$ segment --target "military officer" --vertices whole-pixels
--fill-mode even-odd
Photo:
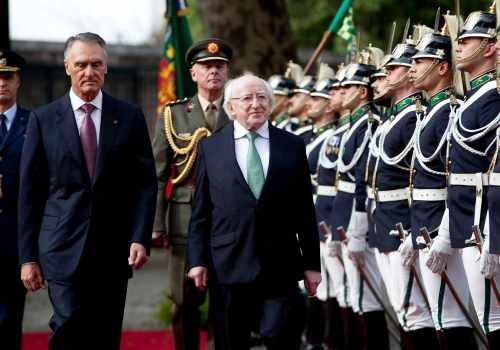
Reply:
[[[296,87],[295,81],[285,76],[277,75],[273,75],[267,80],[273,89],[273,93],[275,100],[275,105],[272,112],[271,116],[273,125],[278,125],[282,122],[288,118],[287,112],[289,104],[289,98],[293,95],[293,91]]]
[[[446,207],[447,181],[447,160],[448,138],[455,112],[461,101],[457,99],[456,90],[453,85],[452,39],[446,23],[441,32],[429,33],[423,36],[417,46],[417,52],[413,57],[414,62],[409,73],[410,79],[416,89],[424,91],[428,97],[426,114],[421,113],[421,119],[417,120],[411,175],[410,193],[412,197],[411,218],[411,239],[406,240],[400,250],[404,265],[409,267],[417,259],[428,298],[441,350],[462,347],[473,350],[477,348],[471,327],[466,320],[457,303],[439,274],[432,273],[425,265],[428,258],[427,250],[417,251],[416,239],[422,227],[426,227],[432,237],[436,236]],[[464,305],[469,305],[469,294],[464,269],[457,253],[448,260],[447,271]],[[448,16],[447,19],[455,22],[456,16]]]
[[[416,283],[414,271],[403,266],[398,249],[401,243],[395,228],[395,223],[402,223],[405,230],[410,230],[410,214],[408,198],[409,176],[415,127],[418,113],[422,113],[423,109],[421,105],[422,94],[415,89],[409,80],[408,75],[416,49],[413,40],[404,38],[404,42],[396,46],[389,61],[384,64],[391,101],[391,116],[384,124],[380,133],[378,156],[372,176],[373,194],[376,201],[376,208],[373,215],[375,223],[374,240],[377,248],[376,259],[392,305],[397,314],[402,330],[403,342],[411,344],[416,349],[424,348],[437,349],[438,345],[430,312],[426,307],[423,296]]]
[[[0,344],[6,349],[21,349],[22,327],[26,290],[20,279],[20,271],[18,259],[17,228],[17,203],[19,188],[19,176],[20,160],[24,142],[29,112],[17,104],[17,94],[21,83],[20,72],[26,61],[19,55],[12,51],[0,49],[0,228],[0,274],[2,278],[2,283],[0,289]]]
[[[496,18],[493,7],[490,12],[478,11],[471,13],[467,18],[458,36],[458,44],[456,52],[456,65],[459,70],[470,74],[470,90],[466,92],[464,104],[457,111],[452,129],[447,199],[448,211],[444,213],[440,228],[430,250],[427,264],[433,272],[438,273],[443,271],[457,253],[463,264],[476,313],[486,335],[491,349],[500,348],[500,307],[496,300],[491,287],[491,281],[482,275],[480,264],[488,264],[489,247],[484,247],[482,259],[477,259],[478,252],[471,239],[472,226],[475,225],[482,229],[484,224],[487,210],[486,199],[488,180],[487,173],[493,157],[496,132],[499,126],[500,95],[496,92],[495,75],[495,64]],[[500,277],[495,275],[496,284],[500,283]]]
[[[229,44],[220,39],[212,38],[195,43],[186,53],[186,61],[190,68],[191,78],[197,84],[198,93],[192,98],[169,103],[164,107],[157,124],[153,144],[159,188],[154,229],[156,235],[162,234],[166,235],[168,244],[168,294],[172,302],[172,322],[175,346],[179,350],[199,349],[200,318],[199,307],[204,301],[205,295],[196,289],[192,281],[186,277],[185,264],[188,226],[191,213],[191,203],[194,191],[194,175],[193,166],[196,156],[196,146],[200,139],[223,127],[229,120],[222,107],[223,88],[228,78],[229,66],[232,56],[232,49]]]

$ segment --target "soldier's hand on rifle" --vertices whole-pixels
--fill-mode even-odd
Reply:
[[[482,250],[480,258],[480,270],[484,277],[490,279],[495,275],[500,272],[500,263],[499,256],[495,254],[489,254],[489,235],[487,234],[487,228],[485,228],[485,238],[483,244]],[[487,226],[489,223],[487,219],[486,224]]]
[[[402,260],[402,263],[404,267],[408,268],[414,264],[416,259],[418,255],[418,250],[414,249],[412,239],[410,234],[406,236],[404,240],[401,244],[398,250],[400,252]]]
[[[308,292],[308,296],[312,297],[316,295],[317,288],[321,282],[321,274],[319,271],[307,270],[305,271],[304,272],[304,284]]]
[[[158,248],[159,248],[163,247],[167,249],[171,246],[170,238],[169,234],[165,231],[153,231],[152,236],[152,246]]]
[[[341,249],[341,242],[339,241],[334,241],[332,238],[332,234],[328,235],[326,240],[327,250],[328,256],[333,257],[337,257],[337,256],[341,257],[342,253]]]
[[[365,237],[359,237],[353,236],[349,238],[347,245],[349,259],[350,258],[356,265],[361,267],[364,266],[364,253],[366,249],[367,243]]]
[[[429,251],[428,258],[426,264],[432,272],[440,274],[445,270],[448,259],[451,255],[452,251],[449,230],[449,216],[448,209],[446,209],[441,222],[439,229],[438,234],[434,240],[431,247]]]

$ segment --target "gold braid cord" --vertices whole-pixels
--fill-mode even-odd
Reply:
[[[197,145],[202,138],[210,136],[210,131],[205,127],[198,128],[192,136],[184,137],[186,136],[179,136],[176,132],[173,126],[171,106],[166,106],[164,110],[164,125],[167,142],[174,152],[174,160],[178,155],[186,157],[179,163],[177,165],[187,162],[184,168],[179,175],[171,180],[173,185],[175,185],[183,181],[188,175],[191,170],[196,158],[197,152]],[[185,141],[190,143],[185,147],[178,147],[175,142],[175,140]]]

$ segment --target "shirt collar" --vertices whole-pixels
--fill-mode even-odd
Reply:
[[[206,112],[209,104],[211,103],[207,100],[208,99],[203,98],[199,93],[197,96],[203,111]],[[222,96],[216,100],[212,102],[215,106],[218,111],[220,108],[221,103],[222,99]]]
[[[71,105],[72,105],[73,111],[76,111],[80,109],[85,103],[89,103],[93,105],[95,107],[100,110],[102,110],[102,105],[103,95],[101,90],[99,91],[97,95],[93,100],[89,101],[88,102],[83,100],[79,97],[73,92],[73,89],[70,89],[70,93],[69,93]]]
[[[234,138],[237,139],[245,137],[250,131],[243,126],[236,120],[234,122]],[[269,128],[268,121],[266,121],[260,128],[255,131],[260,137],[267,139],[269,139]]]
[[[12,125],[12,124],[17,112],[17,105],[15,102],[11,107],[4,112],[0,114],[4,114],[6,116],[7,120],[8,121],[6,121],[8,125]]]

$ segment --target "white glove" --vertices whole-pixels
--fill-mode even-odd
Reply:
[[[399,247],[398,250],[401,256],[403,266],[407,268],[411,267],[415,262],[416,259],[418,255],[418,250],[414,249],[411,235],[407,235]]]
[[[452,252],[450,237],[449,232],[449,214],[448,209],[446,209],[443,216],[438,233],[436,237],[433,241],[432,245],[429,251],[428,258],[426,264],[433,273],[441,274],[445,270],[448,259],[451,256]]]
[[[341,248],[341,242],[332,240],[332,236],[328,234],[326,241],[328,256],[333,257],[341,257],[342,253]]]
[[[362,236],[365,240],[368,232],[368,217],[366,212],[362,212],[354,211],[352,215],[350,220],[349,225],[347,232],[347,237],[356,237],[361,238]]]
[[[490,279],[496,274],[500,271],[500,264],[499,255],[489,253],[489,248],[490,244],[489,239],[489,233],[490,229],[489,224],[489,212],[486,217],[484,232],[485,238],[483,243],[482,252],[480,258],[480,270],[484,277]]]
[[[364,266],[364,253],[366,249],[367,245],[366,238],[362,237],[357,237],[353,236],[348,239],[347,249],[348,251],[348,256],[356,265],[360,266]]]

